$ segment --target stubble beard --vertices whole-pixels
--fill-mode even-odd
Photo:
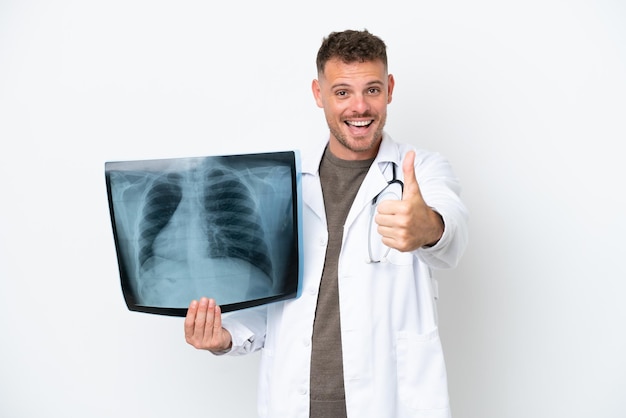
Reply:
[[[334,123],[327,121],[331,135],[344,147],[349,150],[356,153],[365,152],[369,151],[379,146],[382,136],[386,120],[386,116],[383,116],[379,121],[378,127],[369,141],[365,141],[358,139],[364,137],[359,137],[355,140],[351,140],[351,137],[343,133],[339,126]]]

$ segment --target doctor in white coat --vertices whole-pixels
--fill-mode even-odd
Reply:
[[[331,134],[311,152],[304,153],[302,166],[304,261],[303,289],[300,298],[222,315],[216,300],[204,298],[191,302],[185,322],[186,341],[195,347],[219,354],[244,354],[262,349],[259,383],[258,413],[260,417],[284,418],[315,417],[401,418],[405,417],[448,418],[450,413],[445,362],[438,332],[436,303],[437,291],[432,269],[456,267],[467,243],[467,211],[460,198],[460,186],[447,160],[439,154],[420,150],[395,142],[384,130],[387,105],[391,102],[395,81],[388,69],[384,42],[367,31],[345,31],[330,34],[324,41],[317,55],[318,79],[313,81],[312,88],[317,105],[324,110]],[[355,162],[366,167],[348,202],[337,203],[324,198],[335,185],[328,182],[322,169],[325,161],[349,165]],[[320,344],[315,338],[327,325],[338,329],[332,344]],[[342,204],[345,215],[342,228],[333,228],[327,221]],[[320,358],[340,365],[319,375]],[[319,294],[330,287],[335,303],[322,302]],[[326,403],[324,387],[327,378],[331,389]]]

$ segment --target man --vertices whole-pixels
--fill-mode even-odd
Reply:
[[[313,81],[312,90],[317,105],[324,110],[331,135],[312,153],[304,155],[302,165],[304,257],[303,293],[299,298],[222,316],[218,305],[210,298],[191,302],[185,322],[186,341],[195,347],[217,353],[243,354],[262,349],[259,386],[259,416],[279,418],[358,417],[390,418],[395,417],[450,417],[445,366],[437,327],[434,285],[430,269],[455,267],[464,250],[467,240],[467,211],[459,197],[460,187],[447,161],[437,154],[415,150],[409,146],[394,142],[383,130],[395,83],[387,67],[386,46],[382,40],[366,31],[332,32],[322,43],[317,56],[318,79]],[[397,187],[399,179],[405,184],[395,200],[381,199]]]

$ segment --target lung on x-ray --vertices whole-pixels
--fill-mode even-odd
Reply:
[[[205,296],[214,298],[225,312],[298,297],[301,289],[301,215],[299,154],[297,150],[267,153],[150,160],[105,162],[105,173],[110,212],[123,294],[128,308],[133,311],[184,317],[191,300]]]

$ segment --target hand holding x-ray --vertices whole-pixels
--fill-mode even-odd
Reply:
[[[377,231],[382,236],[382,240],[385,245],[403,252],[411,251],[424,246],[434,245],[442,236],[444,227],[442,217],[427,205],[422,196],[415,174],[414,168],[415,152],[412,151],[406,154],[402,167],[404,176],[404,186],[401,200],[388,199],[381,202],[378,206],[375,221],[378,225]]]
[[[203,297],[199,301],[194,300],[190,303],[184,324],[185,338],[188,343],[197,349],[202,349],[217,352],[221,352],[229,349],[232,344],[232,338],[230,333],[222,327],[221,314],[221,310],[214,300]]]

